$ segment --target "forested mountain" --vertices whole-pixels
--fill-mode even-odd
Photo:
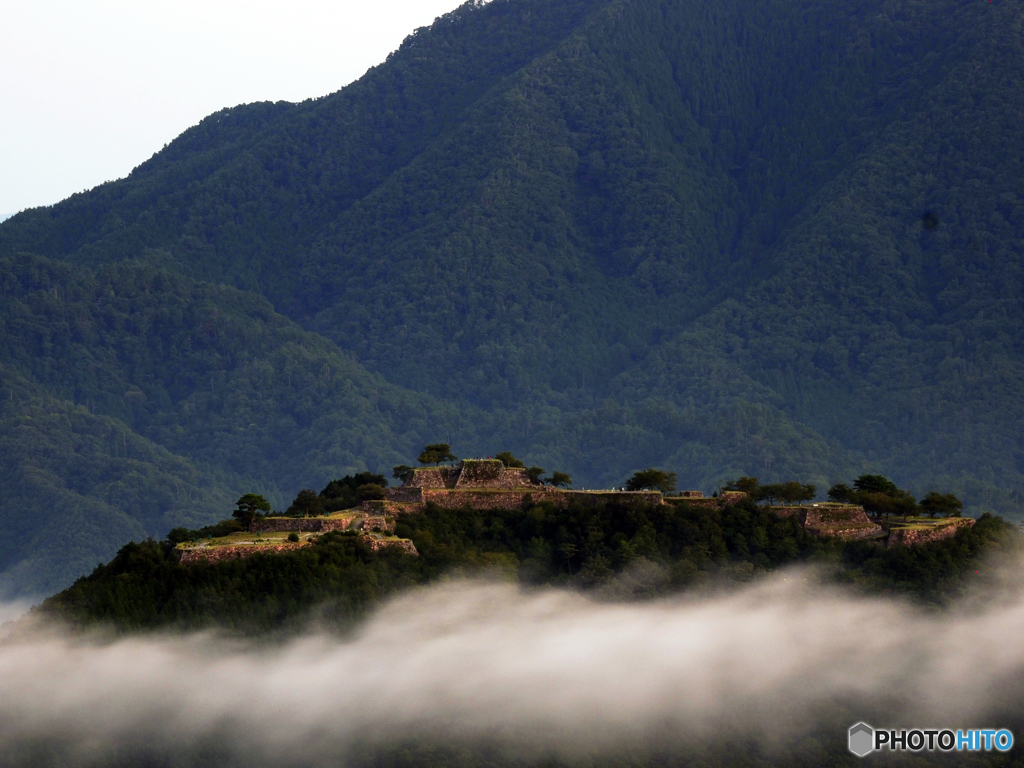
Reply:
[[[337,93],[301,104],[250,104],[213,114],[121,180],[0,224],[5,277],[38,325],[51,327],[65,286],[93,313],[103,280],[112,280],[129,316],[103,337],[66,331],[75,354],[48,352],[37,325],[12,323],[5,300],[4,369],[31,398],[51,398],[145,440],[218,493],[314,485],[337,473],[409,460],[416,440],[446,439],[462,454],[512,449],[539,464],[568,469],[580,485],[615,484],[643,466],[664,465],[687,485],[711,490],[724,476],[794,477],[824,485],[871,469],[915,490],[933,486],[963,494],[968,508],[1016,514],[1024,483],[1024,319],[1021,278],[1024,261],[1024,59],[1020,0],[806,0],[496,0],[464,6],[411,36],[387,61]],[[162,358],[174,333],[202,341],[180,370]],[[351,390],[311,382],[325,370],[350,372]],[[49,295],[24,272],[55,275],[54,309],[42,309]],[[171,326],[155,331],[164,300],[182,305]],[[36,497],[14,479],[3,499]],[[18,509],[50,510],[50,502],[24,500]],[[26,467],[46,464],[18,453]]]
[[[0,380],[4,386],[0,406],[0,471],[5,479],[0,505],[0,587],[6,592],[53,591],[112,554],[126,538],[162,537],[172,527],[201,525],[222,517],[242,492],[260,490],[284,508],[298,486],[336,474],[406,461],[446,420],[444,408],[427,396],[406,392],[371,374],[330,343],[274,313],[265,299],[138,264],[117,264],[91,270],[35,257],[0,259]],[[475,414],[474,423],[485,427],[486,419]]]

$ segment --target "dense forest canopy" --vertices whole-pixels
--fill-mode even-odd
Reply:
[[[1021,3],[943,0],[498,0],[465,5],[412,35],[385,62],[337,93],[298,104],[250,104],[212,114],[123,178],[48,208],[26,211],[0,224],[1,419],[0,590],[21,595],[53,591],[128,540],[210,522],[243,491],[259,492],[283,509],[282,489],[364,471],[385,474],[421,445],[443,442],[464,457],[500,443],[531,465],[563,468],[580,487],[618,486],[647,466],[677,473],[678,487],[712,491],[728,478],[757,475],[766,484],[792,478],[824,490],[861,474],[884,473],[917,497],[934,487],[963,499],[965,513],[1018,515],[1024,489],[1024,143]]]
[[[1024,552],[1024,538],[1017,527],[989,514],[949,539],[918,546],[887,548],[873,542],[818,538],[803,530],[799,524],[747,499],[723,509],[690,506],[684,500],[670,504],[557,505],[529,500],[509,510],[447,509],[429,503],[425,512],[399,516],[394,533],[413,540],[419,554],[414,556],[397,549],[373,552],[355,531],[327,533],[313,540],[313,545],[283,554],[264,554],[212,565],[182,565],[174,550],[175,542],[222,534],[215,529],[174,531],[168,540],[127,544],[112,560],[43,603],[36,613],[83,627],[105,626],[121,632],[167,628],[183,629],[216,628],[249,635],[302,629],[314,613],[346,629],[395,591],[453,576],[497,576],[529,586],[550,585],[584,591],[606,599],[647,599],[707,587],[742,584],[786,566],[816,562],[825,578],[873,593],[907,595],[934,606],[948,605],[968,589],[984,556]],[[228,533],[236,521],[228,519],[219,525]]]

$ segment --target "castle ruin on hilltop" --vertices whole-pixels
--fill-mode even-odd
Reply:
[[[518,488],[542,488],[546,486],[540,481],[530,477],[526,469],[517,467],[507,467],[500,459],[466,459],[453,466],[428,467],[413,469],[405,479],[401,488],[450,489],[487,488],[509,489]]]
[[[454,509],[468,506],[478,509],[515,509],[522,505],[529,495],[534,502],[549,501],[560,507],[566,507],[572,500],[591,505],[612,502],[640,502],[658,504],[662,503],[662,493],[655,491],[583,491],[565,490],[547,485],[530,477],[526,469],[507,466],[499,459],[466,459],[453,466],[418,468],[411,470],[400,487],[387,489],[387,500],[383,502],[370,502],[366,505],[372,509],[381,504],[387,511],[396,513],[417,511],[432,503],[444,508]]]
[[[253,519],[248,534],[233,534],[215,543],[180,543],[175,551],[183,564],[213,563],[260,554],[281,553],[309,545],[319,535],[334,531],[355,533],[374,552],[393,548],[414,556],[419,553],[412,541],[395,535],[397,517],[423,512],[431,505],[448,510],[470,509],[515,511],[530,503],[549,503],[564,510],[572,503],[592,508],[607,505],[670,505],[684,510],[703,509],[717,513],[744,502],[748,495],[740,491],[725,491],[708,498],[700,491],[681,491],[673,495],[663,495],[660,491],[570,490],[550,486],[531,476],[525,468],[507,466],[500,459],[465,459],[451,466],[423,467],[409,470],[400,486],[386,489],[386,498],[361,501],[360,506],[312,518],[272,517]],[[875,540],[888,546],[920,544],[952,537],[962,527],[975,524],[973,519],[890,521],[871,520],[860,505],[828,502],[807,505],[763,507],[781,518],[792,518],[807,534],[820,538]],[[284,533],[296,534],[287,540]]]

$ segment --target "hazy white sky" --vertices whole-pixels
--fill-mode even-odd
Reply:
[[[201,118],[224,107],[264,100],[297,101],[334,92],[383,60],[410,32],[458,6],[461,0],[335,0],[175,0],[7,0],[0,5],[0,217],[30,207],[55,203],[71,194],[123,176]]]

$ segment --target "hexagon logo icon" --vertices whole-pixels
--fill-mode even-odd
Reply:
[[[859,757],[863,757],[873,751],[873,728],[862,722],[858,722],[848,730],[848,747],[851,752]]]

